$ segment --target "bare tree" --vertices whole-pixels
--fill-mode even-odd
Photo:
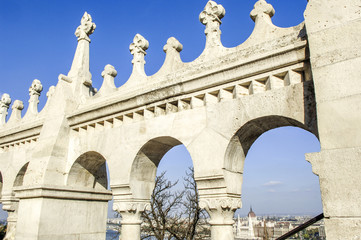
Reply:
[[[208,215],[205,210],[202,210],[199,206],[199,201],[197,187],[194,178],[194,171],[192,167],[186,172],[186,176],[184,179],[184,190],[180,191],[172,191],[172,189],[179,181],[174,182],[168,181],[165,177],[165,172],[156,178],[155,187],[151,199],[151,207],[149,211],[145,211],[142,215],[144,224],[142,226],[142,239],[152,239],[163,240],[167,239],[188,240],[203,239],[209,235],[209,229],[206,225],[206,219]]]

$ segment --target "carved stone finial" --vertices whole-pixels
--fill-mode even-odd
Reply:
[[[221,33],[220,28],[221,20],[225,15],[225,10],[222,5],[216,3],[216,2],[212,1],[208,1],[203,11],[200,13],[199,18],[202,24],[206,25],[205,33],[207,37],[207,44],[214,45],[220,45],[220,35]]]
[[[0,105],[1,109],[2,108],[4,107],[8,109],[10,105],[12,100],[11,99],[9,94],[5,93],[4,93],[1,98]]]
[[[34,96],[35,95],[40,96],[41,93],[43,89],[43,87],[40,81],[41,80],[35,79],[34,79],[30,88],[29,89],[29,93],[30,97]]]
[[[6,117],[8,113],[8,109],[11,103],[11,100],[10,95],[5,93],[5,94],[2,95],[0,102],[0,126],[5,124],[6,122]]]
[[[116,90],[116,85],[115,87],[114,79],[117,75],[117,71],[115,69],[112,65],[108,64],[109,65],[106,65],[102,73],[101,74],[103,78],[104,78],[103,83],[99,91],[99,93],[104,94],[112,92]]]
[[[24,106],[23,102],[19,100],[15,100],[12,106],[12,113],[8,122],[10,123],[20,121],[21,119],[21,112],[24,108]]]
[[[149,42],[141,35],[140,34],[136,34],[133,40],[133,43],[130,44],[129,48],[132,55],[137,55],[135,54],[140,53],[146,55],[146,51],[144,50],[147,50],[149,46]]]
[[[15,100],[12,106],[12,110],[14,111],[15,110],[20,110],[20,111],[24,109],[24,105],[22,101],[18,100]]]
[[[251,17],[253,21],[255,21],[260,17],[264,17],[264,16],[269,19],[275,14],[275,11],[272,5],[267,3],[265,0],[258,0],[254,6],[254,9],[251,11],[250,16]]]
[[[76,29],[75,34],[78,39],[78,41],[82,40],[86,40],[90,42],[90,38],[89,37],[94,31],[96,27],[96,24],[92,22],[92,20],[91,15],[86,12],[85,12],[81,20],[81,25]]]
[[[101,75],[103,78],[108,75],[114,78],[117,76],[117,72],[113,66],[109,64],[107,64],[104,68],[103,73],[102,71]]]
[[[55,92],[55,86],[51,86],[46,94],[46,95],[49,99]]]
[[[29,102],[29,106],[27,111],[24,117],[26,117],[29,115],[33,115],[38,113],[38,108],[37,108],[39,101],[39,97],[43,89],[43,87],[41,83],[38,79],[34,79],[31,86],[29,89],[29,93],[30,97]]]
[[[145,63],[144,56],[146,55],[146,51],[144,50],[147,50],[149,46],[149,42],[142,36],[140,34],[136,34],[133,40],[133,43],[130,44],[129,48],[132,55],[134,56],[132,61],[133,65],[133,73],[137,72],[142,75],[145,75],[144,68]]]
[[[173,49],[174,49],[178,52],[182,51],[183,47],[183,46],[176,38],[172,37],[171,37],[167,40],[167,44],[163,47],[164,52],[168,53],[168,50]]]

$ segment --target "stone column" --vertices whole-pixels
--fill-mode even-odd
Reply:
[[[142,224],[141,216],[142,212],[144,212],[149,205],[149,203],[141,202],[114,202],[113,206],[113,210],[116,211],[121,214],[122,218],[121,226],[122,224],[121,233],[121,239],[132,240],[140,240],[141,236],[140,234],[141,232],[141,222]]]
[[[6,236],[5,236],[4,240],[14,240],[15,238],[16,229],[17,219],[18,201],[15,197],[10,194],[11,195],[4,195],[2,198],[3,210],[7,211],[8,215],[7,222]]]
[[[206,210],[209,214],[211,218],[209,222],[211,226],[211,240],[227,240],[234,239],[233,228],[234,221],[233,219],[234,213],[237,209],[241,207],[241,198],[235,198],[225,197],[221,198],[200,199],[200,207]]]
[[[360,79],[361,73],[361,30],[360,0],[309,0],[305,14],[305,20],[310,57],[317,107],[318,132],[322,150],[318,153],[307,154],[307,159],[311,162],[313,172],[319,176],[325,223],[326,236],[328,240],[337,239],[361,239],[361,190],[360,186],[361,178],[361,133],[361,116],[360,112],[361,90],[361,83]]]
[[[126,202],[114,202],[113,206],[113,210],[114,210],[121,214],[122,218],[122,223],[121,221],[122,226],[121,233],[121,239],[134,240],[139,240],[141,236],[140,234],[141,232],[141,222],[142,224],[141,216],[142,212],[144,212],[149,205],[149,203]]]

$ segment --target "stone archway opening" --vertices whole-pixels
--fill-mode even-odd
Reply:
[[[140,201],[150,202],[149,208],[145,211],[141,210],[143,223],[145,227],[153,218],[154,222],[160,220],[159,224],[168,229],[163,233],[154,228],[149,231],[144,228],[139,229],[142,236],[158,236],[158,234],[164,234],[164,238],[172,232],[180,237],[187,228],[188,234],[199,234],[199,228],[192,230],[192,226],[199,226],[198,214],[205,215],[205,212],[200,213],[192,210],[191,205],[199,204],[196,184],[193,176],[193,162],[189,152],[183,144],[178,140],[169,136],[165,136],[152,139],[145,144],[138,153],[132,167],[130,185],[135,202]],[[179,224],[187,215],[188,222],[183,224]],[[127,226],[123,226],[122,232],[128,232]],[[197,221],[193,220],[197,217]]]
[[[281,215],[306,216],[315,216],[323,212],[318,175],[312,174],[312,165],[305,160],[305,153],[320,151],[320,144],[315,133],[311,132],[305,125],[292,119],[279,116],[269,116],[262,118],[256,119],[245,124],[234,136],[227,150],[226,159],[226,167],[238,166],[238,170],[242,175],[242,203],[243,207],[236,212],[235,216],[242,218],[236,220],[235,237],[249,236],[254,237],[263,237],[265,233],[264,226],[268,224],[267,233],[277,238],[287,231],[286,227],[281,228],[277,222]],[[256,213],[257,218],[252,219],[249,215]],[[288,224],[288,231],[295,227]],[[246,225],[249,227],[240,227],[236,225]],[[251,218],[252,224],[248,223]]]
[[[174,138],[167,136],[155,138],[149,141],[142,147],[138,153],[132,166],[131,173],[131,177],[130,181],[133,197],[139,199],[149,199],[153,191],[154,187],[154,183],[157,171],[158,166],[165,155],[171,149],[176,146],[183,145],[180,141]]]
[[[89,151],[79,156],[75,161],[69,171],[67,182],[68,191],[73,191],[73,202],[68,201],[69,209],[65,210],[65,214],[70,214],[71,208],[78,213],[74,225],[81,223],[82,227],[81,229],[75,229],[78,233],[76,234],[88,234],[91,238],[102,239],[106,238],[106,225],[108,213],[108,202],[112,199],[112,195],[109,190],[108,177],[108,172],[106,160],[100,153],[93,151]]]
[[[16,177],[13,185],[14,187],[18,187],[23,185],[25,173],[26,173],[29,163],[29,162],[27,163],[21,168]]]
[[[88,152],[81,155],[74,163],[69,173],[67,184],[68,186],[77,187],[93,188],[95,189],[108,190],[108,183],[106,162],[105,158],[100,154],[96,152]]]

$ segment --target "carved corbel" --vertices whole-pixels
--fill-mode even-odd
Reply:
[[[38,109],[39,97],[43,89],[43,87],[41,83],[38,79],[34,79],[31,86],[29,89],[29,96],[30,96],[28,109],[27,110],[27,114],[26,112],[25,117],[27,117],[30,115],[34,115],[38,114]]]
[[[275,11],[272,5],[267,3],[265,0],[260,0],[256,2],[254,6],[254,9],[251,11],[250,16],[255,23],[257,24],[262,20],[266,21],[267,23],[271,23],[271,18],[275,13]]]
[[[17,122],[21,120],[21,113],[24,108],[24,106],[23,102],[19,100],[15,100],[12,106],[12,113],[10,117],[8,123]]]
[[[5,93],[5,94],[2,95],[0,102],[0,126],[5,124],[6,122],[6,118],[8,114],[8,109],[11,103],[11,100],[10,95]]]
[[[206,26],[205,32],[206,36],[206,47],[208,47],[221,46],[221,42],[220,38],[221,34],[220,25],[222,23],[221,20],[225,15],[225,10],[222,5],[216,3],[216,2],[212,1],[208,1],[203,11],[200,13],[199,18],[202,24]]]
[[[132,65],[133,63],[133,73],[137,72],[138,73],[145,76],[145,73],[144,68],[145,62],[144,58],[146,54],[146,50],[147,50],[149,46],[149,42],[142,36],[140,34],[136,34],[133,40],[133,43],[130,44],[129,49],[130,51],[133,56]]]
[[[117,72],[113,66],[108,64],[109,65],[106,65],[102,73],[101,74],[104,80],[103,79],[103,83],[99,91],[100,94],[104,94],[112,92],[116,90],[116,85],[115,87],[114,79],[117,75]]]

